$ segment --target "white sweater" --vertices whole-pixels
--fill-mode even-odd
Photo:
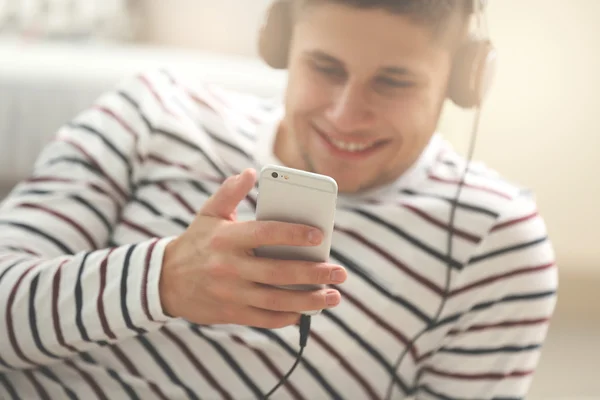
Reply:
[[[268,330],[237,326],[199,326],[164,315],[157,287],[165,245],[191,222],[196,211],[225,178],[244,169],[278,161],[273,155],[273,139],[281,107],[273,102],[186,82],[184,78],[165,71],[154,71],[125,81],[63,127],[41,154],[29,179],[19,184],[0,207],[0,398],[34,399],[250,399],[262,397],[290,369],[298,350],[298,327]],[[521,399],[527,394],[556,301],[557,275],[553,252],[544,223],[531,199],[483,165],[470,165],[457,211],[452,258],[446,257],[450,205],[466,162],[437,134],[414,167],[393,184],[359,196],[340,196],[330,261],[344,265],[350,273],[347,282],[339,286],[343,304],[314,318],[304,358],[288,382],[272,398],[317,399],[376,399],[384,396],[396,360],[410,342],[423,330],[398,369],[393,398],[446,399]],[[255,190],[237,211],[241,219],[253,218]],[[446,294],[448,268],[451,280]]]

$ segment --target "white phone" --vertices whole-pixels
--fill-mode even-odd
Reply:
[[[276,221],[308,225],[320,229],[324,236],[322,243],[317,246],[265,246],[255,249],[255,254],[260,257],[287,260],[300,260],[318,262],[328,262],[334,225],[338,188],[336,181],[332,177],[276,165],[267,165],[260,171],[258,183],[258,192],[256,212],[256,221]],[[281,287],[286,289],[299,290],[313,290],[322,288],[322,285],[290,285]],[[310,311],[304,313],[311,316],[317,314],[321,311]]]

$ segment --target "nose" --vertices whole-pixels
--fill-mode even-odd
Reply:
[[[375,121],[375,113],[363,88],[359,83],[349,82],[339,89],[334,98],[332,103],[325,113],[326,117],[331,125],[339,132],[352,132],[356,131],[367,130],[372,127]]]

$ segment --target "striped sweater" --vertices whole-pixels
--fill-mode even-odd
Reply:
[[[17,185],[0,207],[0,399],[258,399],[279,381],[293,363],[298,351],[298,327],[270,330],[231,325],[202,326],[166,316],[161,307],[158,284],[164,247],[190,224],[196,211],[227,176],[277,161],[272,151],[275,129],[282,112],[279,103],[200,84],[162,69],[126,79],[63,127],[38,157],[30,177]],[[482,164],[468,164],[437,134],[414,166],[393,184],[358,195],[340,195],[330,260],[347,268],[350,278],[339,287],[343,304],[314,318],[306,353],[290,380],[273,396],[278,399],[382,399],[393,375],[395,399],[522,399],[529,388],[556,301],[557,274],[552,247],[534,201]],[[457,205],[452,254],[447,256],[449,213],[460,177],[466,168],[466,182]],[[253,219],[256,195],[255,189],[238,208],[239,219]],[[408,353],[394,375],[394,362],[406,348]]]

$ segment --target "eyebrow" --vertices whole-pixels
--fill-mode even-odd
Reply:
[[[340,65],[344,65],[344,63],[335,57],[320,50],[314,50],[310,51],[306,51],[306,55],[318,61],[328,62]],[[397,66],[387,66],[380,69],[384,73],[392,75],[405,76],[419,76],[415,72],[405,67]]]

